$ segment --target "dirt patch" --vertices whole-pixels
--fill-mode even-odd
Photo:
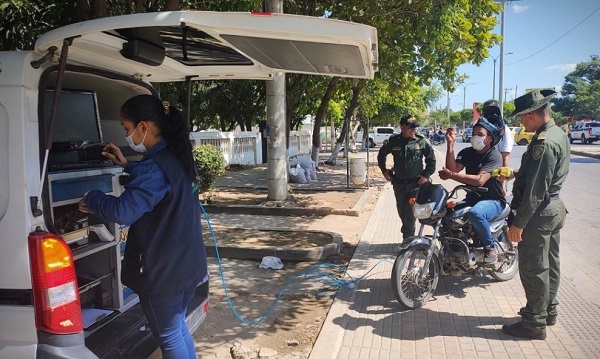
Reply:
[[[276,247],[303,248],[314,248],[324,246],[332,242],[332,235],[321,232],[263,230],[214,227],[212,227],[217,241],[217,245],[247,247],[259,247],[263,246]],[[210,245],[213,245],[212,239],[205,235],[205,242]],[[207,233],[208,228],[204,228],[202,232]]]
[[[331,191],[296,191],[289,193],[288,198],[284,201],[272,201],[268,200],[268,194],[267,190],[242,188],[218,188],[211,192],[204,193],[200,196],[202,200],[212,204],[223,205],[239,205],[254,206],[277,207],[301,207],[305,208],[316,207],[323,207],[341,209],[351,209],[356,205],[365,190]]]

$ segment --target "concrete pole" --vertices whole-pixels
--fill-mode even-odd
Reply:
[[[287,190],[288,176],[288,161],[286,141],[286,113],[285,90],[285,75],[282,73],[275,73],[272,81],[266,81],[267,122],[268,133],[267,140],[267,176],[268,200],[277,201],[281,201],[286,200],[288,194]],[[273,13],[283,13],[283,0],[268,0],[268,5],[267,10]]]
[[[504,43],[505,15],[505,4],[506,0],[502,0],[501,26],[501,34],[502,40],[500,45],[500,49],[499,82],[499,105],[501,113],[501,118],[503,118],[503,104],[504,100],[503,91],[503,81],[504,59]]]

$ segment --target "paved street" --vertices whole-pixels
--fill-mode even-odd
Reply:
[[[574,155],[571,160],[571,172],[561,195],[569,210],[567,225],[563,231],[561,248],[562,275],[558,324],[548,328],[548,338],[544,341],[517,340],[501,333],[502,324],[518,321],[516,313],[524,303],[524,292],[518,278],[500,284],[489,277],[442,277],[435,296],[424,308],[402,312],[393,295],[390,282],[391,264],[395,257],[401,224],[396,212],[392,188],[387,185],[376,206],[349,267],[349,274],[356,278],[361,276],[376,264],[380,263],[358,286],[356,290],[340,297],[334,302],[310,357],[314,359],[329,358],[531,358],[597,358],[600,354],[600,286],[597,279],[600,267],[597,257],[600,225],[596,219],[600,208],[599,187],[600,160]],[[516,146],[511,159],[511,166],[517,168],[525,146]],[[581,146],[573,145],[575,150],[597,153],[600,145]],[[436,146],[440,150],[445,151],[445,146]]]

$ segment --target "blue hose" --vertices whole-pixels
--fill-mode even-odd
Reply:
[[[257,325],[266,319],[273,311],[284,292],[298,279],[310,280],[314,280],[323,284],[324,288],[320,289],[316,292],[316,298],[332,297],[336,295],[341,295],[356,287],[356,283],[363,279],[366,276],[376,267],[380,264],[386,262],[393,265],[393,263],[387,260],[381,260],[377,263],[368,271],[360,277],[355,279],[351,277],[343,267],[329,262],[318,264],[298,273],[287,282],[277,296],[265,314],[255,320],[249,320],[242,317],[235,308],[232,302],[228,292],[220,255],[217,244],[216,238],[209,218],[201,202],[200,207],[206,219],[209,230],[212,238],[219,267],[220,276],[225,294],[229,305],[235,315],[242,323],[252,325]],[[331,269],[346,275],[350,279],[343,279],[332,273],[321,271]]]

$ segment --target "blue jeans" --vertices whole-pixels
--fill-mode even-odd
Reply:
[[[486,246],[494,247],[494,240],[491,233],[489,220],[497,216],[502,213],[504,206],[499,200],[481,200],[471,207],[468,213],[468,218],[473,226],[481,245],[485,247]]]
[[[168,296],[140,296],[140,303],[149,323],[151,330],[160,340],[163,359],[196,359],[194,342],[185,322],[187,308],[189,303],[195,292],[195,288],[189,291]]]

